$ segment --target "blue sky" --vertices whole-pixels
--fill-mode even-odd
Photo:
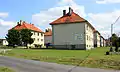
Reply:
[[[54,20],[58,18],[62,15],[62,10],[64,9],[68,9],[69,5],[70,6],[73,8],[74,12],[78,13],[80,16],[88,20],[103,36],[106,37],[110,35],[110,24],[115,21],[115,20],[120,14],[120,0],[86,0],[1,0],[0,5],[0,38],[4,38],[7,32],[7,30],[16,25],[16,22],[20,20],[23,20],[27,22],[31,22],[38,27],[43,30],[48,27],[50,27],[49,23]],[[114,32],[119,34],[119,30],[120,30],[118,26],[120,21],[118,21],[116,25],[113,27],[115,28]]]

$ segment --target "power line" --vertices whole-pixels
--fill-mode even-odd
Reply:
[[[113,24],[114,24],[119,20],[120,16],[119,16]]]

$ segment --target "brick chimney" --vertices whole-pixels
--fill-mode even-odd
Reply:
[[[67,15],[66,14],[66,10],[63,10],[63,16]]]
[[[22,24],[22,20],[21,19],[19,24],[21,25]]]
[[[69,13],[68,13],[70,17],[71,15],[73,11],[73,10],[70,6],[69,9]]]

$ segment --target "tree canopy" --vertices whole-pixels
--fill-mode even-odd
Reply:
[[[20,43],[20,34],[18,30],[11,29],[13,30],[9,30],[7,35],[5,36],[7,37],[5,37],[9,44],[10,45],[14,46],[15,45],[19,45]]]
[[[31,44],[35,41],[31,38],[32,34],[31,31],[27,29],[23,29],[20,31],[21,39],[25,46],[26,45],[27,47],[27,44]]]
[[[6,38],[7,42],[8,40],[9,45],[15,46],[13,45],[19,45],[23,44],[27,47],[28,44],[32,44],[34,41],[31,37],[32,35],[31,30],[27,29],[23,29],[18,31],[19,30],[17,30],[11,29],[13,30],[9,30],[7,35]]]

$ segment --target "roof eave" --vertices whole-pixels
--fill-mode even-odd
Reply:
[[[80,23],[87,22],[86,19],[85,21],[81,21],[75,22],[70,22],[58,23],[50,23],[50,25],[55,25],[64,24],[75,23]]]

